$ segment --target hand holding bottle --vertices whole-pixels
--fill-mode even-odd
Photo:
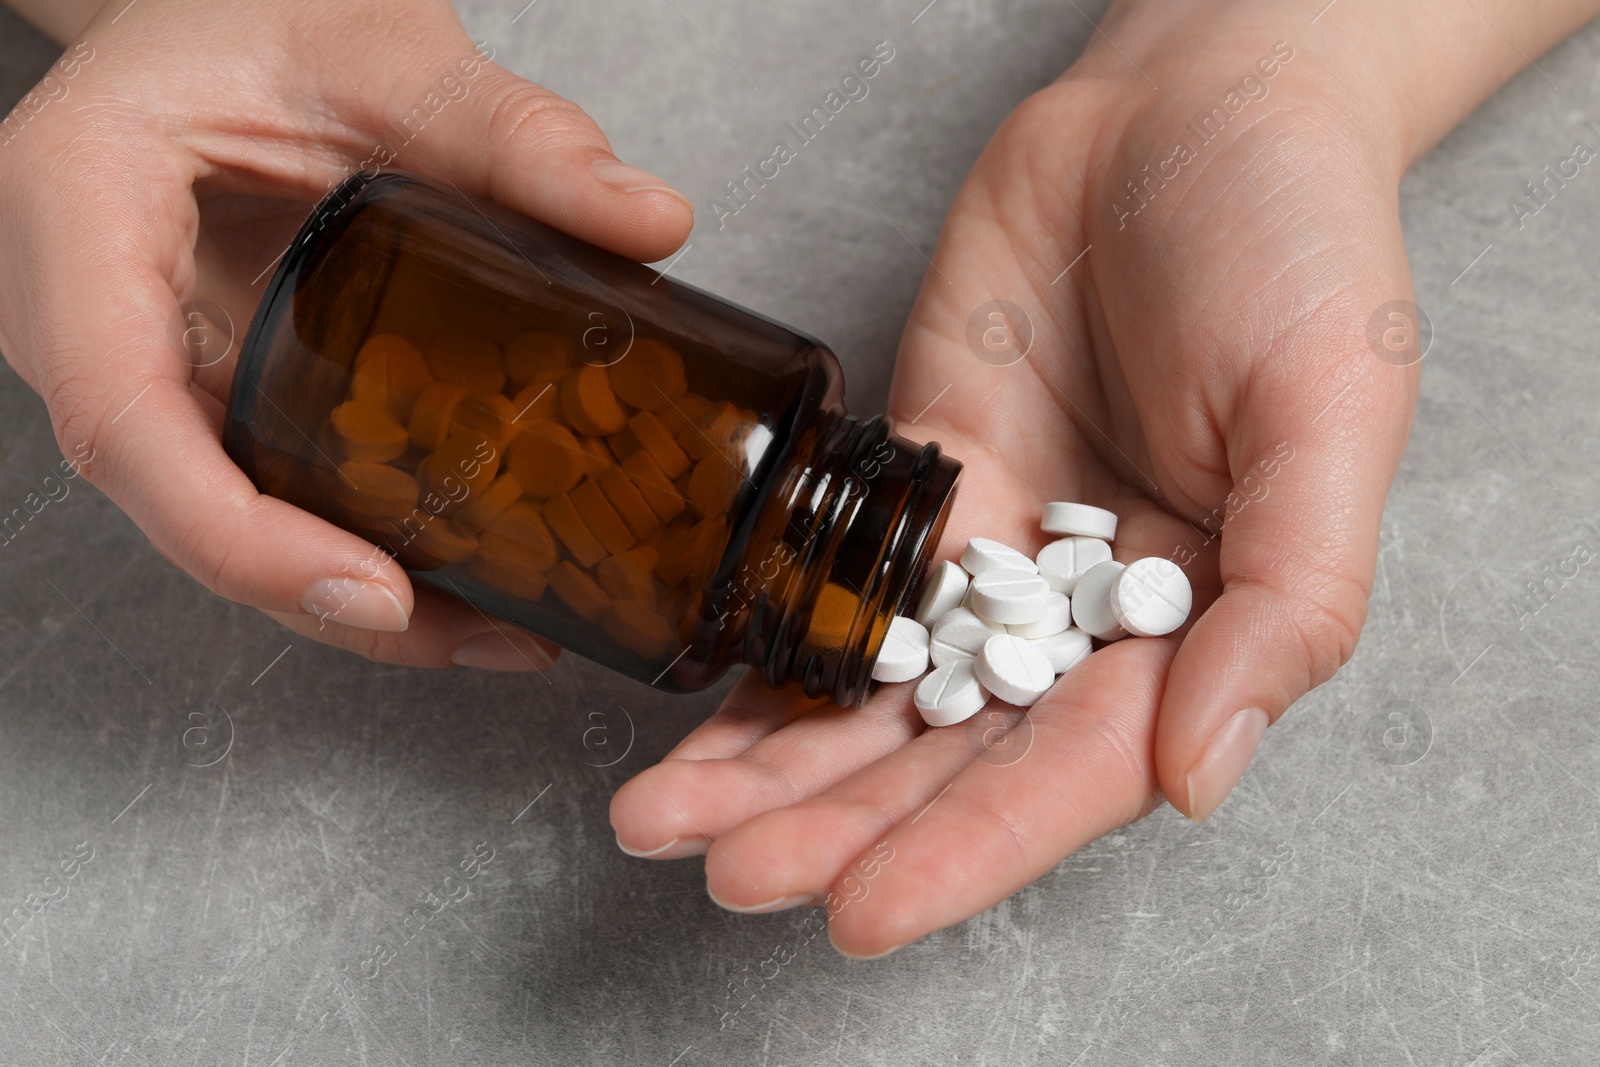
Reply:
[[[16,6],[68,45],[64,62],[6,123],[0,154],[0,247],[0,351],[45,400],[62,452],[132,517],[161,553],[220,595],[260,608],[294,630],[386,662],[523,669],[548,663],[554,648],[410,583],[401,569],[360,538],[257,491],[222,451],[218,433],[233,360],[201,366],[185,349],[186,310],[200,303],[222,309],[241,341],[262,281],[312,203],[354,169],[390,166],[423,172],[625,255],[648,261],[670,255],[690,230],[693,208],[659,179],[617,161],[600,131],[577,106],[494,65],[466,35],[450,5],[439,0],[321,4],[292,0],[259,0],[222,6],[155,0],[105,5],[18,0]]]

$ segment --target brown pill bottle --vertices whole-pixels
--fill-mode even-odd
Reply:
[[[811,337],[514,213],[409,174],[381,173],[351,177],[319,204],[281,260],[247,334],[235,373],[225,430],[225,449],[260,489],[364,537],[404,566],[411,577],[657,688],[687,692],[707,686],[732,665],[749,664],[772,685],[793,683],[847,707],[862,703],[888,622],[909,610],[946,520],[961,466],[932,445],[895,437],[883,417],[860,419],[844,411],[842,373],[831,351]]]

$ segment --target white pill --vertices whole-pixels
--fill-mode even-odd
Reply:
[[[1006,625],[1027,623],[1037,620],[1043,613],[1051,591],[1045,579],[1033,572],[1005,569],[985,570],[972,580],[972,611],[982,619]]]
[[[917,678],[928,669],[930,635],[926,628],[911,618],[896,616],[892,620],[873,668],[872,679],[882,682],[902,682]]]
[[[922,679],[915,692],[914,702],[927,725],[938,727],[953,725],[965,721],[982,709],[989,699],[989,693],[977,679],[974,659],[959,659],[939,667]]]
[[[1128,633],[1138,636],[1155,637],[1171,633],[1184,624],[1192,607],[1192,589],[1183,571],[1168,558],[1146,557],[1129,564],[1111,585],[1109,603],[1116,620]]]
[[[1036,559],[1038,570],[1054,590],[1069,594],[1073,592],[1079,578],[1092,566],[1112,559],[1111,546],[1106,541],[1091,537],[1073,536],[1053,542],[1041,549]]]
[[[1111,586],[1126,567],[1112,560],[1093,566],[1081,576],[1072,596],[1073,617],[1077,626],[1094,638],[1107,641],[1115,640],[1127,635],[1113,613],[1110,601]]]
[[[983,620],[966,608],[958,608],[947,613],[936,624],[931,633],[930,654],[934,666],[943,666],[953,661],[975,658],[989,638],[1006,633],[1004,626]]]
[[[923,626],[931,628],[941,616],[961,605],[968,592],[969,581],[966,571],[955,562],[945,561],[939,564],[928,577],[923,592],[913,616]]]
[[[1025,707],[1031,705],[1051,687],[1055,680],[1055,673],[1047,656],[1025,639],[1006,634],[993,637],[986,641],[976,661],[975,672],[978,679],[993,695],[1008,703]]]
[[[1072,628],[1054,635],[1029,641],[1032,646],[1045,654],[1056,674],[1064,673],[1088,657],[1092,650],[1091,637],[1081,629]]]
[[[1066,630],[1071,626],[1071,599],[1063,593],[1053,591],[1047,594],[1043,608],[1039,617],[1031,622],[1020,624],[1007,624],[1007,631],[1013,635],[1029,639],[1036,639],[1050,636]]]
[[[1077,535],[1110,541],[1114,540],[1119,516],[1109,511],[1085,504],[1066,502],[1053,502],[1045,505],[1041,526],[1046,532],[1062,535]]]
[[[1009,569],[1036,572],[1037,565],[1024,554],[1000,542],[985,538],[974,538],[969,541],[960,558],[961,566],[974,577],[988,570]]]

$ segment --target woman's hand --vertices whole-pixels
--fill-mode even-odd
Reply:
[[[214,592],[261,609],[301,633],[381,660],[423,666],[464,665],[522,670],[549,666],[554,647],[410,583],[399,566],[358,537],[256,490],[224,453],[218,436],[234,360],[213,360],[226,335],[194,359],[187,344],[201,324],[187,314],[196,305],[221,307],[241,338],[273,265],[313,202],[355,169],[389,165],[428,174],[625,255],[648,261],[670,255],[690,230],[693,208],[659,179],[617,162],[600,130],[579,108],[485,59],[444,0],[313,2],[309,0],[248,0],[224,5],[165,0],[115,1],[96,12],[54,69],[0,128],[0,351],[45,400],[63,453],[133,518],[160,551]],[[24,12],[64,40],[74,33],[73,4],[24,0]]]
[[[1079,64],[1012,114],[985,150],[953,204],[902,342],[890,408],[907,435],[936,439],[968,466],[942,554],[953,558],[971,535],[999,538],[1031,553],[1049,540],[1037,527],[1044,502],[1076,499],[1118,512],[1117,559],[1163,556],[1181,564],[1196,589],[1194,620],[1182,634],[1112,643],[1066,674],[1024,717],[1003,705],[962,726],[926,730],[910,703],[913,684],[882,686],[863,710],[824,709],[746,678],[715,717],[618,793],[611,810],[620,845],[660,859],[705,852],[712,896],[734,910],[768,911],[828,899],[833,942],[849,955],[875,956],[987,908],[1051,869],[1076,848],[1151,811],[1163,796],[1197,822],[1212,813],[1242,775],[1267,725],[1349,659],[1365,617],[1382,507],[1408,432],[1418,381],[1416,336],[1404,334],[1412,291],[1397,209],[1402,171],[1465,107],[1448,97],[1429,113],[1406,91],[1406,26],[1384,8],[1348,0],[1316,26],[1281,4],[1160,3],[1116,6]],[[1450,19],[1434,25],[1434,51],[1454,67],[1477,38]],[[984,328],[1005,327],[1012,344],[984,347]],[[1382,45],[1361,42],[1366,22],[1378,24]]]

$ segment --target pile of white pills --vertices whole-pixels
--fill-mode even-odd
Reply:
[[[871,677],[880,682],[907,682],[920,678],[914,702],[929,726],[955,725],[978,713],[992,697],[1023,708],[1034,703],[1067,671],[1092,653],[1092,640],[1110,642],[1130,635],[1155,637],[1174,632],[1188,619],[1193,592],[1182,570],[1169,560],[1150,556],[1125,565],[1111,559],[1118,517],[1109,511],[1079,503],[1055,502],[1044,507],[1041,529],[1058,537],[1032,559],[1005,544],[985,538],[970,539],[958,563],[943,561],[930,573],[913,616],[893,618]]]

